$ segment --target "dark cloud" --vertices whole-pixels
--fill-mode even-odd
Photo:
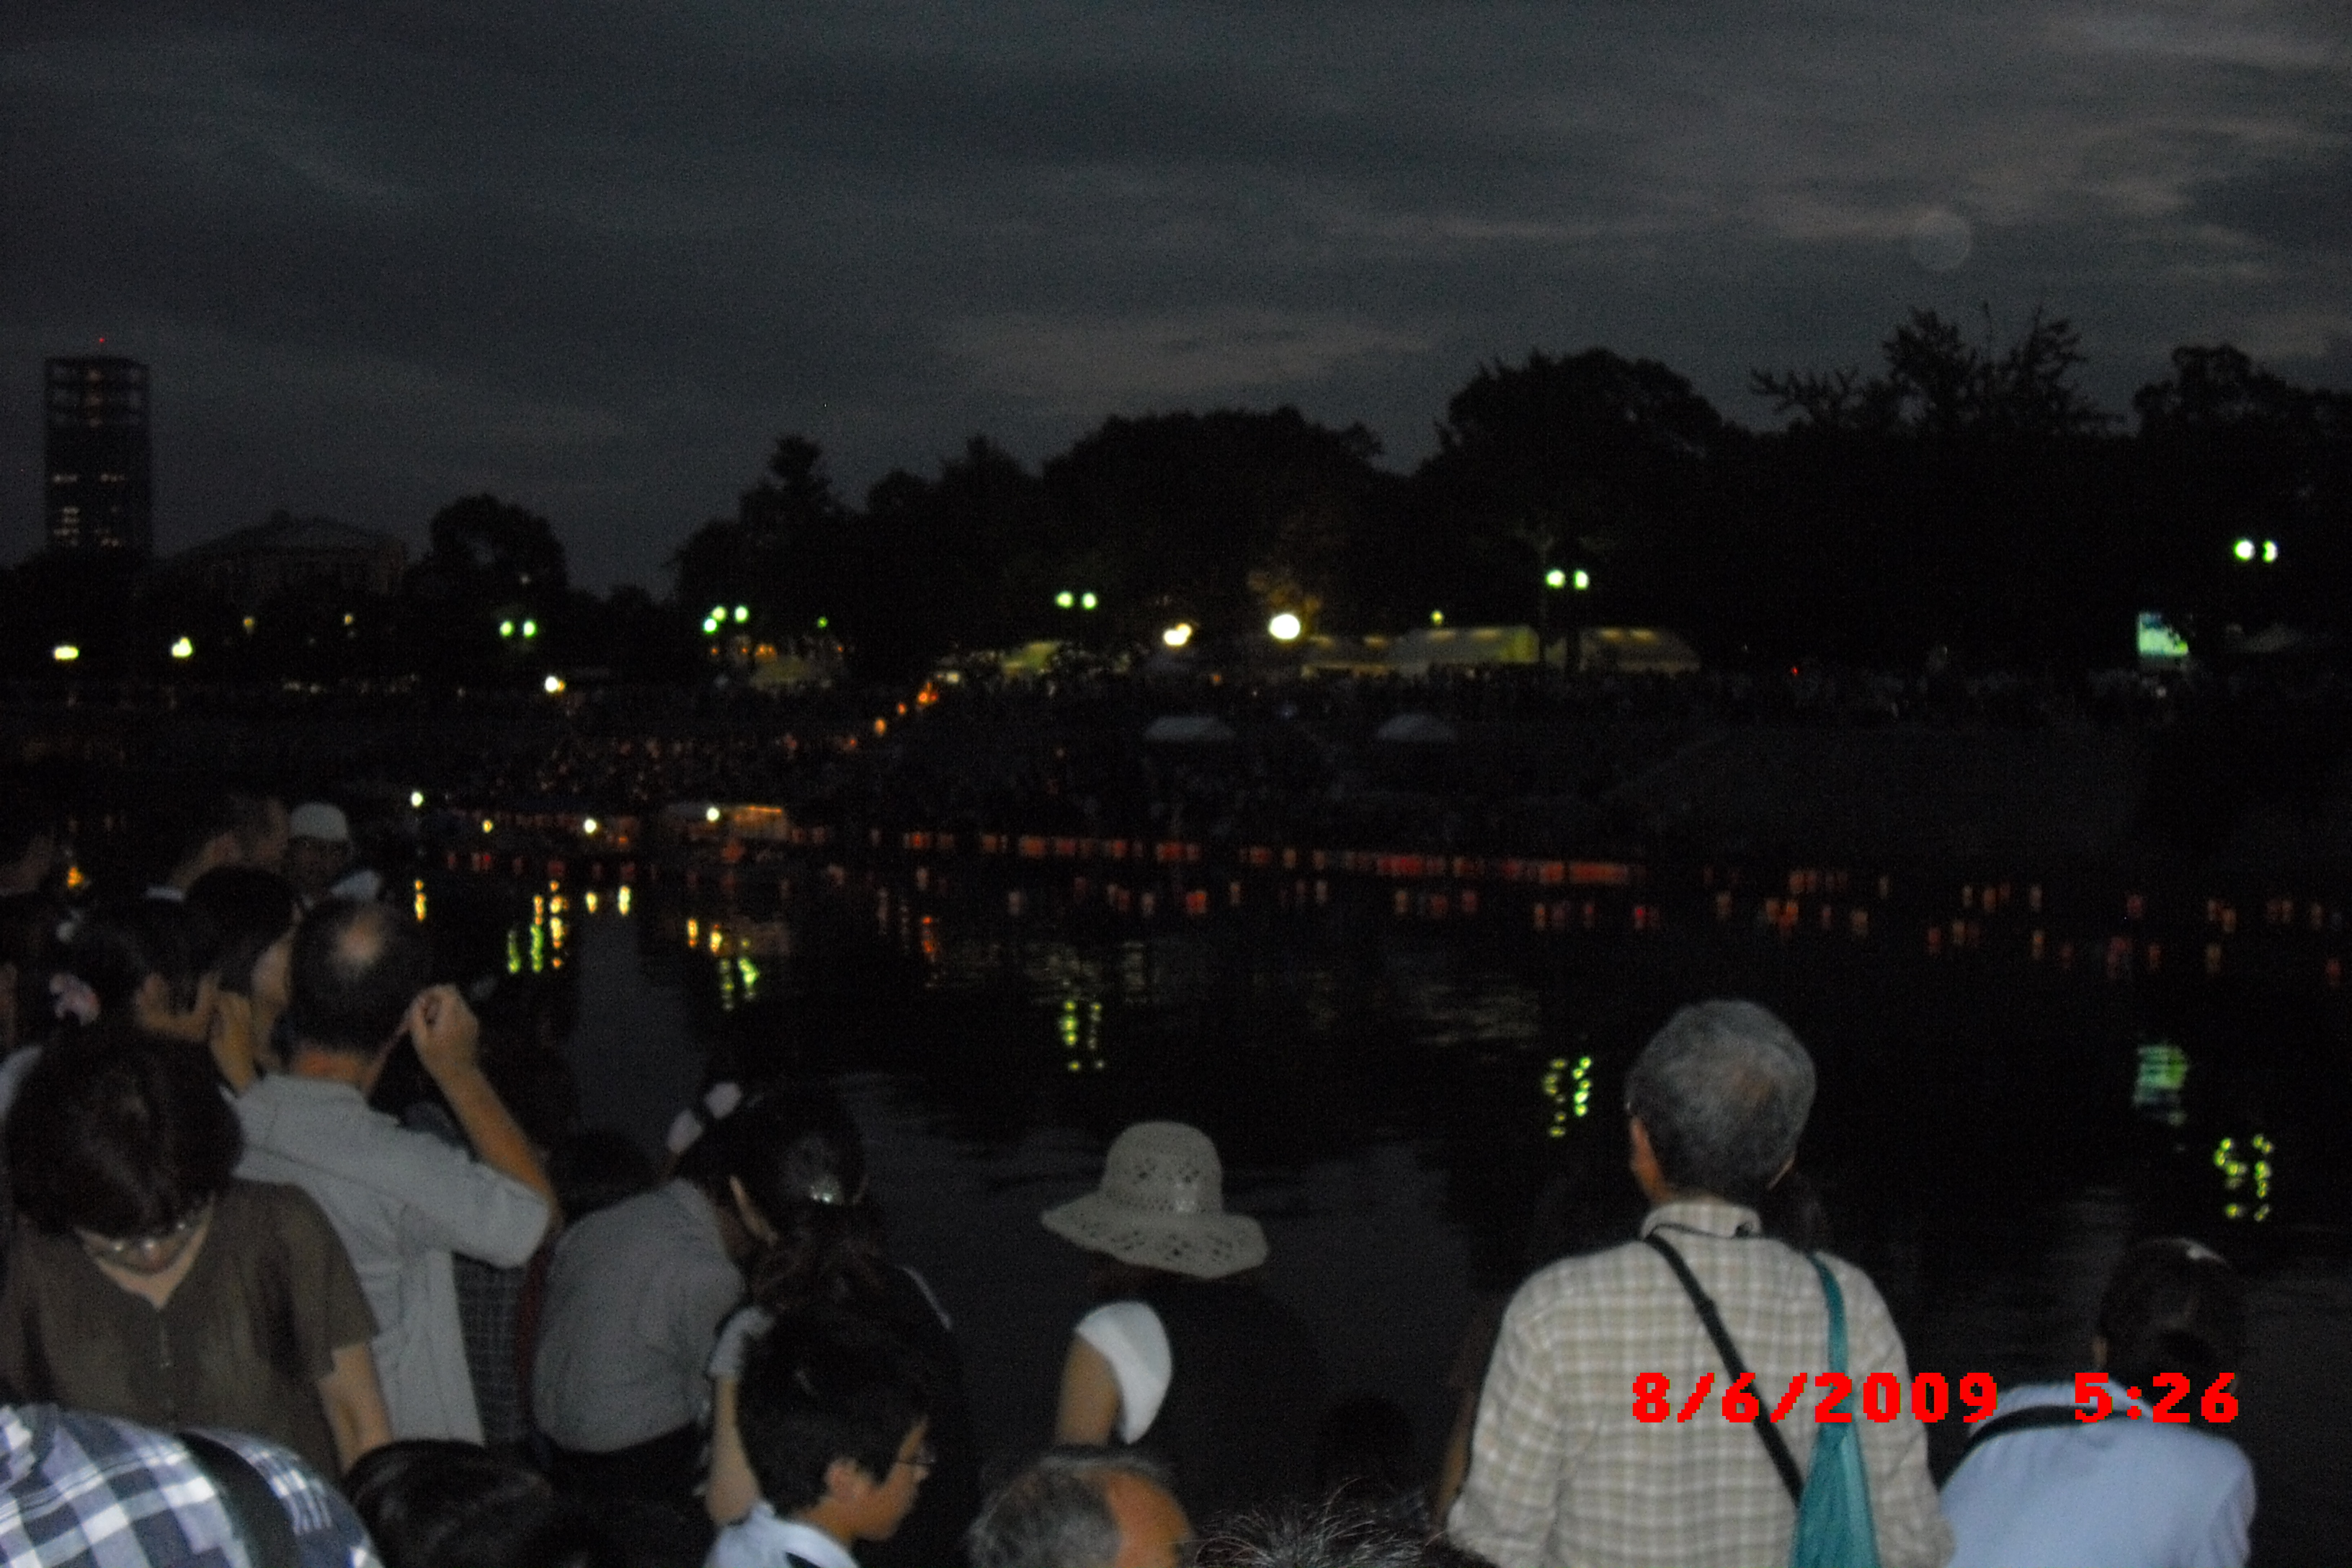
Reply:
[[[438,502],[487,486],[554,514],[587,581],[653,576],[673,542],[750,478],[780,429],[817,436],[852,494],[890,465],[921,466],[982,429],[1034,459],[1112,410],[1283,401],[1381,430],[1395,461],[1418,458],[1446,396],[1481,360],[1600,342],[1675,364],[1738,416],[1751,366],[1854,362],[1913,304],[2019,318],[2040,303],[2084,326],[2100,395],[2117,407],[2175,342],[2231,338],[2284,367],[2330,365],[2352,331],[2344,169],[2350,26],[2332,8],[2288,4],[1992,5],[1292,0],[1290,4],[537,0],[499,8],[407,0],[358,6],[188,2],[12,6],[0,30],[0,542],[14,555],[37,539],[38,358],[109,340],[155,364],[163,539],[184,543],[285,503],[420,535]],[[1933,274],[1911,258],[1909,237],[1938,209],[1971,225],[1966,265]]]
[[[2325,155],[2302,159],[2226,182],[2200,193],[2195,209],[2200,216],[2268,246],[2318,252],[2340,258],[2352,251],[2352,134]]]

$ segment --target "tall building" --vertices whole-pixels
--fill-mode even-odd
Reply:
[[[47,531],[50,548],[62,552],[123,551],[143,559],[152,549],[152,521],[148,366],[124,357],[49,359],[46,364]]]

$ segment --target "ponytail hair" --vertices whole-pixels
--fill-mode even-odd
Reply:
[[[735,1184],[773,1235],[751,1267],[752,1294],[761,1306],[780,1314],[812,1307],[871,1305],[882,1300],[887,1278],[881,1217],[867,1191],[867,1172],[862,1136],[846,1108],[829,1086],[794,1082],[760,1090],[712,1122],[681,1156],[676,1173],[703,1188],[715,1203],[732,1205]]]
[[[2107,1343],[2107,1373],[2123,1384],[2153,1394],[2153,1379],[2167,1373],[2183,1375],[2200,1394],[2221,1374],[2238,1370],[2247,1337],[2244,1282],[2218,1253],[2184,1237],[2144,1240],[2127,1251],[2111,1277],[2098,1310],[2097,1331]]]

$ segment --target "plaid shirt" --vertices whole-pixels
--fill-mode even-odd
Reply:
[[[163,1434],[107,1416],[42,1405],[0,1405],[0,1444],[5,1444],[5,1498],[0,1498],[0,1563],[17,1568],[251,1568],[216,1490],[179,1442]],[[302,1568],[383,1568],[360,1522],[341,1497],[290,1452],[241,1434],[209,1432],[257,1468],[289,1511]]]
[[[1752,1568],[1788,1561],[1795,1510],[1757,1434],[1722,1416],[1721,1395],[1729,1379],[1689,1299],[1664,1260],[1644,1245],[1631,1244],[1554,1265],[1533,1277],[1512,1300],[1482,1392],[1468,1479],[1448,1522],[1454,1539],[1504,1568],[1652,1564]],[[1643,1235],[1663,1230],[1715,1300],[1769,1415],[1795,1376],[1825,1372],[1827,1310],[1818,1277],[1801,1254],[1761,1237],[1754,1211],[1704,1198],[1661,1205],[1644,1221]],[[1906,1407],[1893,1423],[1873,1423],[1861,1415],[1859,1389],[1868,1373],[1890,1372],[1909,1390],[1905,1349],[1883,1302],[1865,1274],[1841,1260],[1824,1258],[1844,1293],[1855,1431],[1862,1442],[1881,1558],[1886,1568],[1939,1568],[1953,1548],[1927,1469],[1926,1432]],[[1643,1423],[1633,1415],[1633,1379],[1655,1372],[1673,1380],[1665,1398],[1677,1415],[1704,1373],[1715,1374],[1706,1405],[1687,1422]],[[1801,1468],[1810,1463],[1819,1390],[1810,1390],[1778,1425]]]

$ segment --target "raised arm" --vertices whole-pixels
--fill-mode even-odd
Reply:
[[[550,1233],[562,1224],[555,1191],[524,1131],[504,1105],[479,1066],[479,1024],[457,988],[446,984],[432,987],[418,996],[408,1013],[407,1026],[420,1060],[442,1092],[478,1156],[485,1164],[532,1190],[548,1205]]]

